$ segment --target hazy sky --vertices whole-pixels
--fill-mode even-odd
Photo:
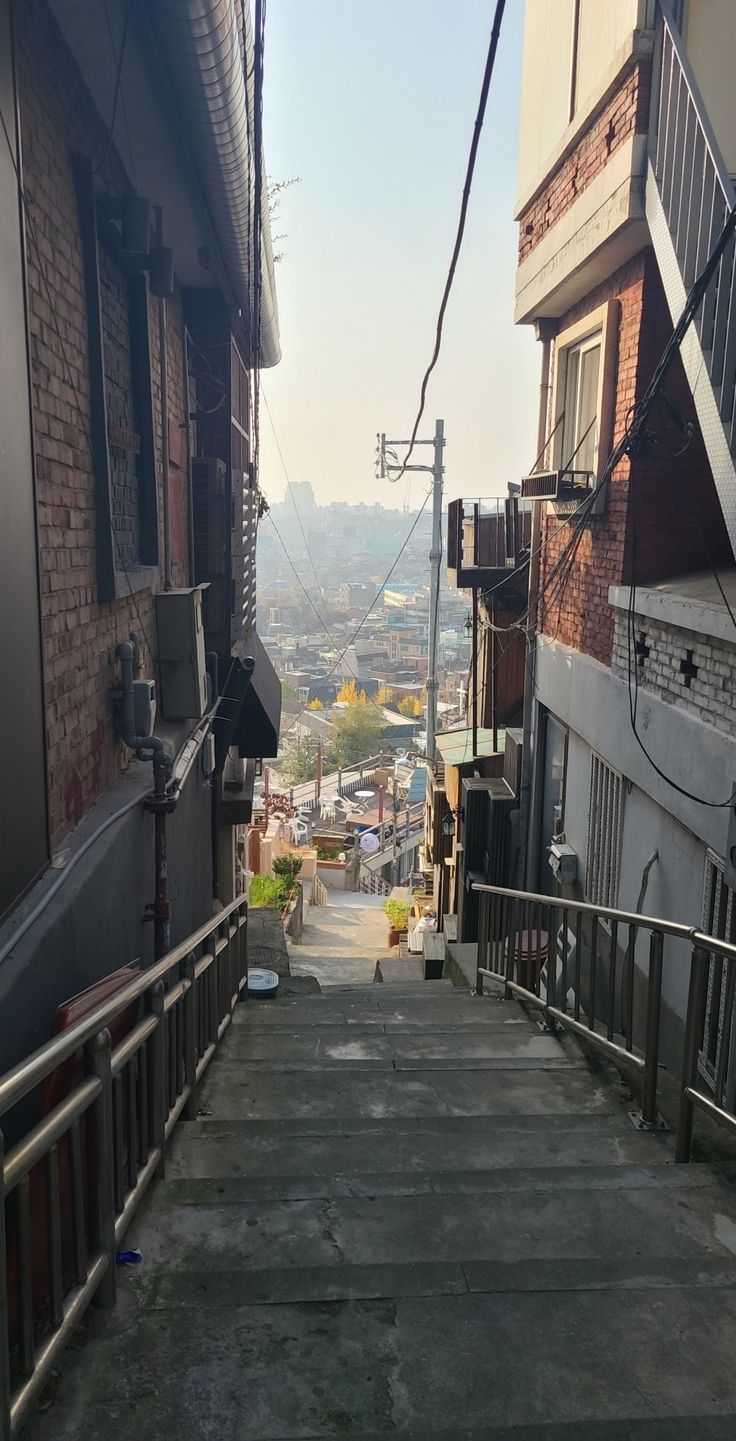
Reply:
[[[450,256],[493,13],[491,0],[272,0],[267,12],[264,136],[269,174],[275,179],[302,178],[283,197],[278,231],[287,232],[277,274],[283,359],[261,376],[291,480],[310,480],[319,502],[343,499],[401,503],[395,486],[373,479],[375,432],[407,436],[415,413],[421,375],[431,352],[436,314]],[[446,323],[441,358],[431,382],[423,434],[432,434],[436,415],[445,418],[447,496],[501,494],[533,464],[539,361],[531,331],[513,326],[516,227],[513,221],[523,0],[508,0],[475,175],[468,226]],[[286,485],[266,412],[262,416],[262,483],[269,498],[281,499]],[[411,498],[415,505],[423,494],[423,476],[413,477]]]

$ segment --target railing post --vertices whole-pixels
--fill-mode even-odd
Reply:
[[[688,1001],[686,1018],[681,1087],[675,1158],[677,1163],[689,1163],[691,1153],[693,1118],[693,1103],[687,1095],[687,1089],[697,1083],[698,1059],[704,1023],[709,967],[709,956],[706,950],[696,945],[692,949]]]
[[[105,1309],[114,1306],[116,1297],[116,1240],[115,1227],[112,1092],[111,1042],[110,1031],[104,1028],[85,1047],[88,1073],[100,1079],[102,1089],[91,1110],[91,1126],[93,1141],[88,1163],[92,1169],[94,1203],[91,1221],[91,1240],[93,1249],[106,1253],[108,1265],[96,1295],[96,1303]]]
[[[656,1126],[657,1116],[658,1062],[663,953],[663,934],[653,929],[650,936],[645,1051],[645,1063],[642,1102],[642,1125],[647,1126]]]
[[[150,1111],[149,1124],[149,1134],[152,1146],[160,1151],[160,1157],[156,1173],[162,1180],[165,1175],[165,1129],[167,1109],[166,1096],[166,1077],[164,991],[163,981],[157,981],[147,993],[147,1010],[156,1017],[157,1024],[150,1041],[151,1071],[148,1090]]]
[[[490,912],[491,908],[489,904],[493,898],[486,892],[479,892],[478,943],[476,979],[476,991],[477,995],[483,995],[484,978],[481,968],[488,965],[488,951]]]
[[[7,1258],[5,1216],[4,1155],[4,1138],[0,1130],[0,1441],[11,1441],[11,1401],[9,1355],[8,1309],[7,1284]]]
[[[195,971],[195,954],[190,952],[182,964],[182,974],[190,985],[183,999],[184,1017],[184,1085],[190,1089],[184,1113],[186,1120],[196,1119],[197,1109],[197,1005]]]

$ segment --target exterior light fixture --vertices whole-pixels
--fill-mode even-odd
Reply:
[[[446,838],[451,839],[455,833],[455,815],[451,810],[443,817],[442,824],[442,833]]]
[[[464,624],[465,637],[470,638],[472,634],[473,626],[472,617],[469,611]]]

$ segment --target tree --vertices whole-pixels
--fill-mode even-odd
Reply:
[[[296,689],[292,681],[291,681],[282,675],[281,682],[282,698],[296,699]]]
[[[375,698],[379,705],[386,705],[390,704],[393,698],[393,691],[391,687],[385,684],[379,688]]]
[[[324,709],[324,704],[317,695],[313,700],[310,701],[308,705],[308,709],[316,711]]]
[[[365,705],[367,700],[366,693],[363,689],[358,689],[355,679],[352,679],[343,683],[337,694],[337,701],[346,703],[350,705]]]
[[[316,775],[316,751],[314,745],[308,738],[300,736],[289,737],[281,751],[281,760],[280,769],[292,785],[315,779]]]
[[[422,705],[420,699],[416,696],[409,695],[400,700],[398,708],[400,713],[404,716],[410,718],[416,718],[422,715]]]
[[[382,733],[384,728],[376,711],[367,707],[364,700],[351,703],[343,712],[334,713],[334,723],[338,734],[330,748],[329,766],[342,768],[359,763],[376,754],[380,747]]]

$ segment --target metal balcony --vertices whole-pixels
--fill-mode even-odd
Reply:
[[[515,496],[507,499],[475,500],[461,499],[448,504],[447,562],[449,582],[461,589],[498,589],[510,599],[524,600],[527,592],[527,565],[531,538],[532,504]]]

